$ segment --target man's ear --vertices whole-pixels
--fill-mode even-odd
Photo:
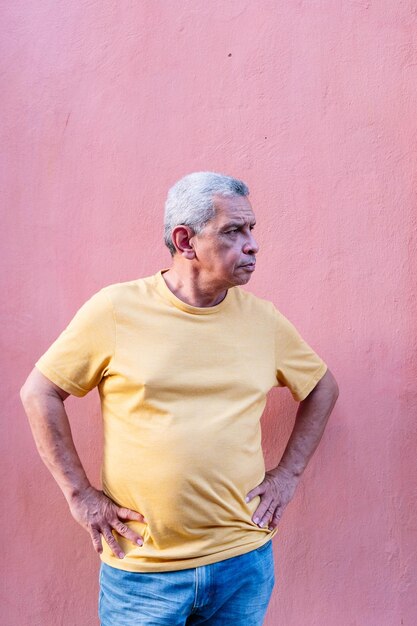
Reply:
[[[181,255],[185,258],[191,260],[195,258],[195,252],[191,240],[194,236],[194,233],[192,229],[185,225],[177,225],[173,230],[171,234],[172,241],[176,249],[177,253]]]

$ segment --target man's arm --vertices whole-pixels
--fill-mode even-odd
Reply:
[[[323,434],[326,424],[338,397],[338,386],[335,379],[328,369],[325,374],[305,400],[300,403],[297,413],[294,427],[283,455],[277,467],[267,472],[261,484],[256,487],[247,494],[246,501],[248,502],[256,496],[260,496],[260,503],[253,516],[253,521],[262,527],[268,524],[270,528],[275,528],[282,516],[284,509],[291,500],[303,472],[318,445]]]
[[[90,535],[95,549],[98,553],[102,552],[101,534],[115,555],[124,558],[124,553],[112,534],[112,529],[137,545],[143,545],[143,539],[124,524],[121,520],[145,521],[143,516],[137,512],[118,506],[90,484],[73,443],[70,426],[64,403],[69,394],[53,383],[34,367],[19,394],[26,412],[39,454],[61,489],[67,501],[73,517]]]

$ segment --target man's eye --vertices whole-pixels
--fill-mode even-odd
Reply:
[[[232,229],[228,231],[227,230],[227,234],[233,233],[237,233],[238,231],[238,229],[236,228],[234,229]]]

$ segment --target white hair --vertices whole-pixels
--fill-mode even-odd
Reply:
[[[206,225],[215,215],[215,209],[213,201],[214,196],[232,196],[236,195],[245,196],[249,195],[249,190],[246,184],[242,181],[223,174],[211,172],[195,172],[185,176],[178,181],[169,189],[165,205],[164,234],[164,240],[173,257],[176,251],[171,235],[173,228],[178,225],[187,225],[197,234],[201,232]]]

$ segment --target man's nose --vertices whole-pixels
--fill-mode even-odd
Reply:
[[[243,248],[243,252],[246,254],[256,254],[259,250],[259,246],[257,242],[251,232],[250,232],[246,241]]]

